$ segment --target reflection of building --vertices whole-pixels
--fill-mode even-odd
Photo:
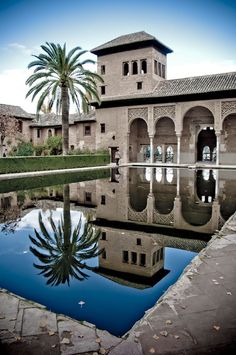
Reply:
[[[142,168],[138,169],[122,169],[119,184],[102,180],[97,183],[97,218],[102,219],[125,222],[132,222],[178,229],[183,229],[203,233],[211,233],[220,228],[224,222],[236,210],[235,180],[234,176],[227,170],[227,174],[223,171],[202,171],[169,169],[159,168],[155,169],[151,168]],[[230,204],[225,203],[226,198]],[[101,204],[98,200],[102,198]]]
[[[102,228],[102,235],[99,243],[99,247],[104,249],[103,253],[99,256],[99,267],[96,272],[113,280],[133,287],[142,288],[150,286],[154,284],[159,280],[166,275],[167,271],[164,268],[164,249],[161,241],[157,242],[152,236],[147,234],[124,230],[108,228]]]

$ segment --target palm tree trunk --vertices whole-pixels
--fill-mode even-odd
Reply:
[[[61,92],[62,112],[62,126],[63,146],[63,155],[67,155],[69,151],[69,104],[68,87],[66,86],[62,86],[61,88]]]
[[[70,205],[70,189],[69,184],[65,184],[63,187],[63,194],[64,206],[63,211],[64,229],[64,246],[67,248],[69,248],[70,244],[71,228],[71,224]]]

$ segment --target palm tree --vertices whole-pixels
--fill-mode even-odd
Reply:
[[[74,103],[79,111],[81,109],[85,113],[89,111],[89,101],[94,100],[100,103],[97,87],[97,81],[103,82],[103,79],[97,74],[85,69],[84,65],[95,62],[89,59],[81,61],[81,56],[87,52],[78,47],[75,48],[66,53],[66,44],[62,45],[51,43],[46,42],[46,45],[41,46],[43,53],[33,56],[37,59],[28,64],[28,68],[35,68],[33,74],[28,77],[25,83],[31,87],[27,93],[26,98],[32,94],[32,101],[40,94],[37,104],[37,113],[38,115],[44,103],[49,97],[48,109],[51,110],[52,106],[56,104],[57,113],[61,112],[62,116],[63,150],[63,154],[68,154],[69,146],[69,114],[70,102]]]
[[[88,266],[85,261],[99,255],[104,250],[99,250],[98,245],[98,240],[101,234],[100,230],[95,230],[88,219],[84,226],[83,232],[81,233],[82,222],[81,218],[73,230],[71,224],[70,208],[69,189],[69,185],[64,185],[64,202],[63,216],[56,226],[51,214],[49,221],[53,232],[52,234],[48,232],[42,219],[42,215],[39,211],[39,225],[41,234],[35,229],[35,237],[29,236],[30,240],[37,248],[30,246],[30,250],[39,260],[41,264],[33,264],[37,269],[41,270],[40,274],[47,278],[47,284],[56,285],[67,283],[69,285],[71,276],[81,281],[89,277],[82,269],[87,269],[91,270],[94,268]]]

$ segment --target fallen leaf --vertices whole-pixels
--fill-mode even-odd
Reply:
[[[229,291],[227,291],[227,295],[231,295],[233,294]]]
[[[17,336],[15,337],[16,341],[20,341],[21,339],[21,337],[19,336]]]
[[[56,344],[55,344],[50,347],[54,348],[56,347]]]
[[[217,331],[219,331],[220,327],[221,326],[218,326],[214,325],[213,328]]]
[[[150,348],[149,350],[149,354],[150,353],[154,354],[155,353],[155,349],[154,348]]]
[[[51,331],[48,332],[49,336],[51,336],[55,335],[55,332]]]
[[[159,335],[158,337],[155,333],[155,335],[153,335],[153,337],[156,341],[157,340],[159,339]]]
[[[70,340],[67,338],[63,338],[61,342],[61,344],[70,344]]]
[[[170,325],[171,323],[172,325],[172,321],[170,320],[166,320],[166,324]]]
[[[167,337],[168,336],[168,332],[166,331],[160,331],[160,334],[163,336]]]
[[[100,354],[105,355],[106,353],[106,349],[102,348],[100,348],[99,352]]]
[[[215,281],[217,282],[214,282],[215,285],[219,285],[219,282]]]
[[[218,277],[221,279],[224,279],[224,277],[222,276]]]
[[[180,338],[179,335],[174,335],[175,339],[179,339]]]
[[[0,319],[5,319],[5,316],[0,316]]]

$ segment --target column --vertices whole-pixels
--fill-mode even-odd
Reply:
[[[150,163],[152,164],[154,161],[154,156],[153,141],[153,136],[149,136],[150,142]]]
[[[177,169],[177,182],[176,193],[176,197],[179,197],[180,195],[180,171],[181,170]]]
[[[180,164],[180,144],[181,134],[177,134],[177,164]]]
[[[221,133],[219,132],[214,133],[216,134],[216,165],[219,165],[220,161],[220,139]]]
[[[129,162],[129,142],[130,132],[128,132],[126,136],[126,153],[125,151],[123,156],[124,162],[125,164]]]

